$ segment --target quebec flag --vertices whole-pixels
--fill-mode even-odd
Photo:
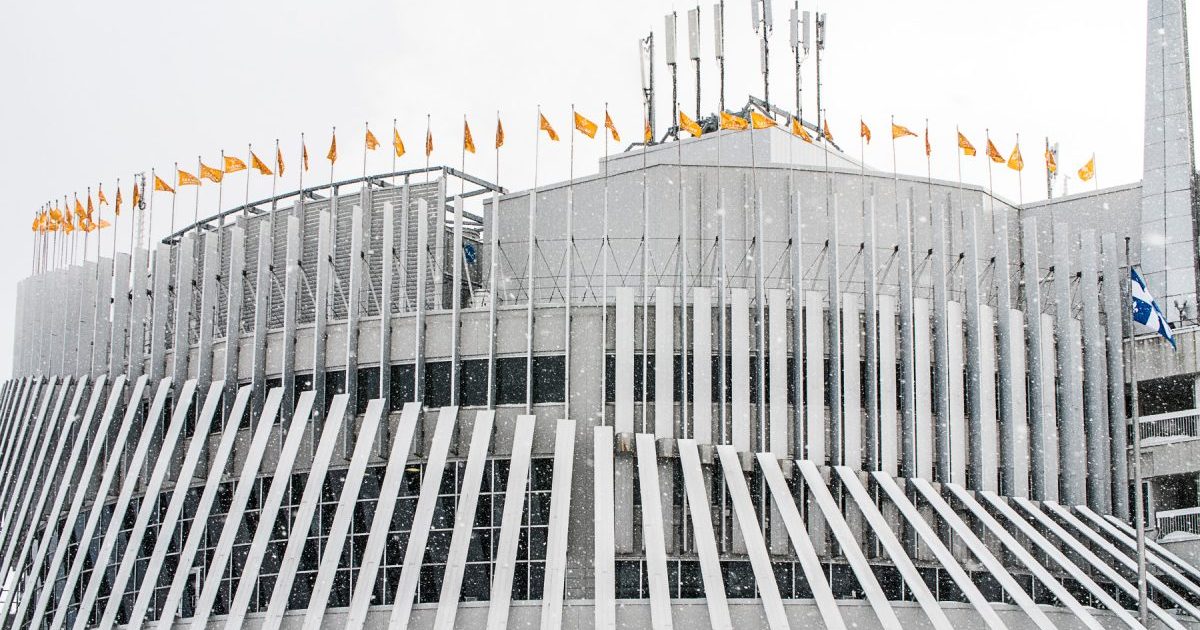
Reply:
[[[1173,334],[1164,314],[1148,290],[1145,281],[1135,269],[1131,267],[1131,282],[1132,318],[1134,322],[1163,337],[1176,349],[1176,343]]]

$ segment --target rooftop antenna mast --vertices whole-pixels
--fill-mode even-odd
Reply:
[[[678,122],[678,106],[677,55],[676,37],[677,29],[677,13],[673,12],[665,16],[665,52],[666,62],[670,69],[672,77],[672,126],[677,128]]]
[[[816,79],[817,83],[816,88],[817,114],[817,128],[823,130],[822,122],[823,112],[821,97],[822,82],[821,81],[821,51],[825,49],[826,35],[826,14],[822,12],[815,15],[815,41],[816,55],[815,59],[816,67]]]
[[[771,6],[771,0],[751,0],[752,22],[755,32],[762,34],[760,58],[764,84],[763,101],[769,104],[769,35],[773,28],[773,20]]]
[[[724,0],[713,5],[714,27],[714,36],[715,56],[718,62],[719,82],[719,107],[720,111],[725,111],[725,66],[724,43],[724,27],[723,23],[724,9]]]
[[[702,116],[701,111],[701,76],[700,53],[700,9],[698,5],[697,7],[688,11],[688,25],[689,45],[690,59],[694,62],[696,80],[695,84],[696,112],[696,120],[700,120]]]
[[[654,46],[652,31],[646,38],[639,40],[639,51],[641,70],[643,101],[647,119],[646,123],[650,129],[651,141],[655,136],[654,72],[653,59]]]
[[[794,54],[795,64],[796,110],[798,119],[803,125],[802,82],[802,65],[809,55],[811,38],[811,32],[810,23],[811,15],[809,11],[800,12],[798,0],[796,0],[790,16],[790,44]]]

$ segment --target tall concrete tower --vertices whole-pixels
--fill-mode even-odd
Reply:
[[[1198,236],[1200,217],[1197,212],[1187,40],[1187,24],[1184,0],[1148,0],[1148,8],[1145,100],[1145,145],[1141,216],[1141,243],[1140,260],[1145,276],[1171,321],[1197,316]]]

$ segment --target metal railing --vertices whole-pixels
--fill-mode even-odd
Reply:
[[[1171,442],[1200,437],[1200,410],[1195,409],[1140,417],[1139,428],[1143,446]],[[1148,445],[1147,440],[1152,441]]]
[[[1200,535],[1200,506],[1173,510],[1164,510],[1156,512],[1156,520],[1159,539],[1174,532],[1181,532]]]

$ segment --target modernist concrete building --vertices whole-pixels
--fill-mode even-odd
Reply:
[[[631,149],[602,161],[597,175],[514,193],[447,167],[375,176],[293,192],[203,220],[147,249],[38,273],[20,283],[12,378],[0,394],[0,608],[4,627],[383,628],[886,627],[1137,628],[1125,365],[1135,347],[1143,411],[1142,432],[1152,500],[1188,501],[1176,477],[1200,471],[1197,424],[1196,221],[1186,74],[1181,3],[1150,1],[1146,178],[1139,184],[1017,207],[976,187],[880,173],[826,145],[806,143],[781,129],[723,132]],[[1149,547],[1151,627],[1200,627],[1200,576],[1187,545],[1166,539]],[[1127,247],[1177,325],[1178,352],[1131,333],[1123,312]],[[1175,510],[1150,521],[1186,533],[1191,512]]]

